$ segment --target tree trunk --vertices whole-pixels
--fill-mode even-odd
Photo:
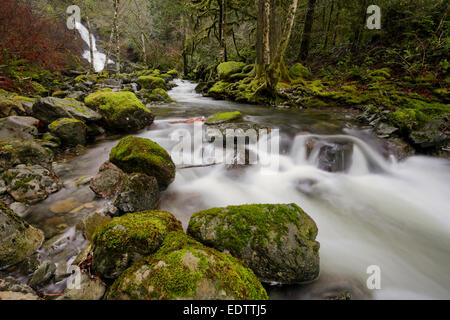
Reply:
[[[120,38],[118,22],[118,16],[114,21],[115,43],[116,41],[116,78],[118,79],[120,75]],[[118,14],[118,9],[120,0],[115,0],[115,16],[117,11]]]
[[[341,6],[341,4],[339,0],[338,1],[338,7],[335,19],[335,26],[334,30],[332,46],[334,47],[336,44],[338,32],[340,20]]]
[[[114,0],[114,15],[112,27],[109,41],[107,50],[105,62],[104,66],[104,70],[107,70],[107,66],[110,59],[110,55],[112,51],[113,44],[115,32],[115,26],[117,25],[118,17],[118,0]]]
[[[298,0],[292,0],[291,4],[288,10],[286,18],[286,22],[283,28],[280,41],[279,40],[274,58],[266,72],[266,82],[268,90],[274,97],[276,93],[276,89],[280,76],[280,72],[283,59],[286,50],[289,42],[292,30],[294,23],[296,11],[297,10]]]
[[[363,31],[365,27],[366,21],[367,10],[368,4],[368,0],[359,0],[361,1],[361,5],[359,9],[358,10],[358,16],[362,17],[361,20],[357,21],[357,25],[355,27],[355,31],[352,44],[352,53],[355,54],[358,52],[362,42],[363,36]]]
[[[264,12],[265,0],[258,0],[257,24],[256,39],[256,78],[262,78],[264,74],[264,48],[263,44],[264,40]]]
[[[226,0],[218,0],[219,10],[219,33],[220,55],[220,62],[226,62],[227,60],[227,54],[225,36],[226,13]]]
[[[298,58],[298,60],[304,62],[308,57],[311,38],[311,33],[314,20],[314,15],[316,3],[317,0],[308,0],[307,12],[304,27],[303,37]]]
[[[324,50],[327,50],[329,39],[331,28],[331,26],[333,14],[335,2],[335,0],[332,0],[331,3],[330,13],[329,15],[328,24],[326,30],[326,35],[324,45]]]
[[[90,56],[90,72],[95,72],[94,65],[94,60],[93,43],[92,30],[90,22],[89,17],[86,17],[87,21],[89,37]]]

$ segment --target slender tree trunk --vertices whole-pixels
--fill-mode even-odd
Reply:
[[[113,21],[112,28],[108,45],[105,62],[104,66],[104,70],[107,70],[107,66],[109,62],[111,53],[112,51],[115,33],[115,26],[117,25],[118,17],[118,8],[119,2],[118,0],[114,0],[114,16]]]
[[[95,72],[94,65],[94,56],[93,45],[93,41],[92,30],[90,22],[89,17],[86,17],[87,21],[89,37],[90,56],[90,72]]]
[[[218,0],[219,10],[219,33],[220,55],[220,61],[223,62],[227,61],[227,55],[225,34],[226,14],[226,0]]]
[[[266,70],[267,70],[271,62],[270,43],[270,17],[271,9],[270,0],[264,0],[263,22],[263,56],[264,66]]]
[[[316,3],[317,0],[308,0],[307,12],[304,27],[303,37],[301,45],[300,52],[298,58],[299,61],[305,61],[307,58],[309,54],[309,50],[311,39],[311,33],[314,20],[314,15]]]
[[[183,51],[182,49],[183,67],[183,71],[184,75],[187,75],[189,73],[188,70],[188,48],[187,33],[187,29],[185,19],[182,15],[181,17],[181,23],[183,27],[183,38],[182,43]]]
[[[265,0],[258,0],[257,5],[258,6],[257,10],[257,20],[256,43],[256,67],[255,74],[258,79],[262,78],[264,74],[264,48],[263,44],[264,40],[264,14]]]
[[[280,71],[284,55],[286,50],[289,43],[290,38],[295,19],[296,9],[297,11],[298,0],[292,0],[291,4],[288,10],[286,18],[286,22],[284,25],[280,40],[277,46],[277,49],[274,58],[269,67],[266,73],[266,78],[267,88],[272,94],[276,93],[276,89],[280,76]]]
[[[341,8],[341,4],[338,0],[338,7],[335,19],[335,25],[333,37],[332,46],[335,46],[336,44],[338,32],[340,20]]]
[[[361,1],[361,5],[359,9],[358,10],[358,16],[359,16],[363,17],[357,22],[357,26],[355,26],[355,31],[352,44],[352,54],[356,54],[361,46],[362,41],[363,37],[363,32],[365,27],[366,19],[366,15],[368,4],[368,0],[359,0]]]
[[[118,79],[120,76],[120,38],[118,22],[118,17],[116,18],[114,22],[115,22],[114,27],[115,38],[116,46],[116,78]],[[118,9],[120,0],[115,0],[115,12],[119,13],[118,12]]]
[[[329,39],[331,28],[333,13],[334,10],[335,0],[331,0],[331,6],[330,11],[327,28],[326,29],[326,35],[324,45],[324,50],[327,50]]]

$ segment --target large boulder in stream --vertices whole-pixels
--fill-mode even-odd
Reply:
[[[141,258],[145,257],[158,250],[167,234],[172,231],[182,231],[181,223],[170,213],[159,211],[147,211],[136,213],[128,214],[113,220],[97,230],[93,237],[93,259],[92,264],[93,270],[103,278],[108,279],[115,279],[134,262]]]
[[[119,92],[114,92],[104,89],[85,97],[85,102],[87,106],[96,110],[103,116],[105,124],[111,131],[120,132],[122,131],[129,132],[137,131],[153,123],[154,117],[150,110],[145,107],[136,96],[134,93],[125,91]]]
[[[314,222],[297,204],[260,204],[256,205],[231,206],[224,208],[215,208],[195,213],[189,221],[188,234],[202,243],[218,250],[230,252],[234,256],[243,260],[263,282],[276,282],[285,284],[300,283],[315,280],[319,274],[319,249],[320,245],[315,239],[319,230]]]
[[[178,299],[211,300],[267,300],[267,293],[252,271],[242,265],[239,260],[231,256],[206,247],[181,232],[171,232],[165,239],[160,250],[153,255],[145,258],[137,262],[117,279],[107,292],[105,298],[109,300],[173,300]]]
[[[148,139],[140,138],[130,136],[121,140],[118,145],[111,150],[110,157],[110,161],[127,173],[142,173],[151,177],[155,177],[161,190],[164,190],[174,181],[176,172],[176,167],[167,151],[156,143]]]
[[[2,202],[0,200],[0,268],[15,264],[23,260],[32,254],[41,247],[44,239],[44,235],[43,232],[33,227],[15,213]]]
[[[74,99],[66,98],[68,99],[63,99],[52,97],[46,97],[48,98],[43,98],[37,101],[33,106],[32,112],[34,117],[40,120],[47,125],[61,118],[72,118],[80,120],[86,123],[99,121],[102,118],[100,114],[85,106],[85,104]]]
[[[87,126],[81,121],[76,119],[68,118],[63,118],[55,121],[51,123],[48,127],[50,133],[57,137],[61,140],[63,144],[68,146],[85,145],[87,140]]]
[[[142,76],[137,79],[138,83],[142,89],[152,90],[158,88],[166,90],[167,89],[167,85],[165,80],[159,77],[151,76]]]

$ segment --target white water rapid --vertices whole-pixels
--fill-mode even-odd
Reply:
[[[106,61],[106,56],[105,54],[98,51],[96,44],[96,40],[94,35],[92,34],[93,51],[94,63],[93,62],[95,72],[100,72],[104,69],[105,59]],[[76,22],[76,28],[79,32],[84,42],[90,47],[89,35],[89,31],[88,30],[85,26],[80,23]],[[83,52],[83,58],[89,61],[89,63],[91,62],[91,58],[90,51],[89,49]],[[115,63],[110,58],[108,63]]]

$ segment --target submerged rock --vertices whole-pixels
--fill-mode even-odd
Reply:
[[[252,271],[241,265],[239,260],[210,248],[204,246],[180,232],[172,232],[166,237],[160,250],[155,254],[139,261],[123,273],[119,279],[115,281],[106,294],[105,298],[109,300],[171,300],[175,299],[214,300],[267,300],[267,293]]]
[[[281,205],[269,204],[253,205],[231,206],[225,208],[215,208],[195,213],[189,221],[188,234],[204,244],[221,251],[228,251],[234,256],[243,260],[263,282],[276,282],[286,284],[298,283],[315,280],[319,274],[319,243],[315,241],[318,231],[316,224],[302,209],[295,204]]]
[[[14,140],[12,141],[0,141],[0,171],[7,170],[19,164],[40,165],[49,169],[54,158],[53,152],[35,141]]]
[[[159,211],[147,211],[136,213],[128,214],[113,220],[97,230],[93,237],[93,259],[92,264],[93,270],[105,279],[115,279],[135,261],[152,253],[158,250],[167,234],[172,231],[182,231],[181,223],[170,213]]]
[[[20,165],[8,170],[3,175],[3,180],[5,180],[7,184],[7,191],[17,202],[24,202],[28,204],[34,204],[47,198],[50,194],[58,191],[61,189],[61,185],[57,178],[48,170],[38,165],[28,166],[24,165]]]
[[[152,124],[154,119],[153,115],[139,100],[134,93],[125,91],[121,92],[114,92],[107,90],[101,90],[86,97],[85,101],[86,105],[98,111],[104,118],[105,125],[112,131],[118,132],[122,131],[129,132],[137,131]]]
[[[204,123],[207,125],[214,125],[240,120],[244,117],[242,115],[239,111],[235,111],[233,112],[219,113],[207,118],[206,122]]]
[[[71,289],[72,288],[66,288],[64,292],[63,296],[59,297],[58,300],[100,300],[104,295],[106,290],[106,286],[101,280],[97,278],[91,279],[86,273],[82,272],[80,282],[80,287]]]
[[[40,248],[44,239],[44,235],[43,232],[33,227],[7,207],[4,203],[0,201],[0,268],[18,263],[34,253],[38,249]]]
[[[110,161],[127,173],[143,173],[151,177],[155,177],[161,190],[164,190],[174,181],[176,172],[176,167],[167,151],[165,150],[156,143],[148,139],[140,138],[130,136],[121,140],[117,146],[113,148],[110,154]]]
[[[50,133],[61,139],[62,143],[68,146],[85,145],[87,138],[87,126],[81,121],[76,119],[66,118],[62,118],[51,123],[48,128],[49,128]]]
[[[38,119],[31,117],[11,116],[0,120],[0,140],[31,140],[36,138],[39,134],[38,130],[36,126]]]
[[[346,143],[338,143],[326,144],[320,148],[318,159],[318,168],[330,172],[344,172],[349,170],[351,166],[352,162],[353,150],[353,144],[350,142]]]
[[[50,261],[46,259],[39,267],[34,274],[29,283],[30,286],[34,287],[38,287],[43,286],[49,282],[55,274],[56,270],[56,265]]]
[[[155,177],[150,177],[145,174],[135,173],[127,177],[116,197],[113,204],[124,213],[141,212],[139,211],[153,210],[157,208],[159,201],[160,195],[158,183]]]
[[[48,97],[46,98],[42,98],[33,105],[33,116],[47,125],[59,119],[68,117],[80,120],[86,122],[96,122],[102,119],[101,115],[89,108],[83,103],[74,99],[63,99],[52,97]]]

